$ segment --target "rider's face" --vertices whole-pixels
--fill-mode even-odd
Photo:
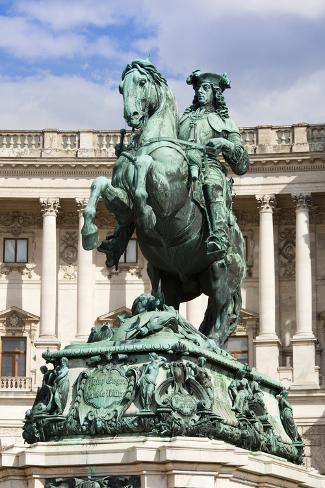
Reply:
[[[211,84],[209,83],[202,83],[196,90],[197,97],[199,105],[204,106],[213,104],[214,95]]]

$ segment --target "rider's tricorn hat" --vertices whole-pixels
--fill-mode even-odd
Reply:
[[[216,74],[212,73],[202,72],[199,70],[195,70],[190,74],[186,80],[187,84],[191,84],[195,90],[199,85],[205,83],[209,83],[214,86],[220,88],[222,92],[226,89],[230,87],[230,80],[226,73],[220,74]]]

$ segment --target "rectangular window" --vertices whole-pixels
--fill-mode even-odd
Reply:
[[[1,337],[1,376],[17,377],[21,377],[26,376],[26,338],[22,337]]]
[[[123,255],[120,258],[119,263],[122,264],[133,263],[137,263],[137,243],[136,239],[130,239],[129,244],[128,242],[127,248]]]
[[[3,262],[10,263],[26,263],[28,260],[28,238],[22,239],[8,238],[4,238],[3,249],[4,249],[3,256]]]
[[[227,345],[227,349],[230,354],[241,363],[246,364],[248,363],[248,337],[246,336],[232,336],[234,337],[229,337]]]

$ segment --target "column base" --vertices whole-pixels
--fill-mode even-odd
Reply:
[[[39,346],[41,347],[46,346],[48,345],[50,349],[57,349],[60,347],[60,343],[59,339],[55,336],[50,335],[48,336],[41,336],[36,339],[34,343],[36,347]]]
[[[279,350],[280,342],[278,337],[274,334],[266,335],[258,335],[254,341],[255,349],[255,362],[257,371],[258,371],[278,381],[279,379],[279,375],[278,371],[279,365]]]
[[[315,346],[316,340],[314,336],[310,334],[308,335],[299,334],[294,336],[291,341],[293,352],[293,382],[292,387],[312,388],[319,388],[319,369],[315,364]]]
[[[86,343],[89,337],[89,333],[88,335],[79,335],[75,336],[75,337],[71,342],[71,344]]]

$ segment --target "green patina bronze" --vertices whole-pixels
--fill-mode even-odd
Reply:
[[[119,316],[117,326],[108,330],[106,325],[93,327],[87,343],[70,345],[60,351],[48,351],[42,355],[46,360],[54,365],[53,369],[42,367],[44,379],[32,409],[27,411],[23,436],[28,443],[74,437],[113,436],[120,434],[170,437],[184,435],[220,439],[250,450],[259,450],[286,458],[295,463],[301,463],[303,446],[292,416],[292,410],[286,399],[286,393],[280,385],[237,361],[228,353],[217,346],[215,342],[198,331],[172,307],[147,294],[143,294],[134,302],[132,316]],[[68,367],[69,374],[65,383],[70,392],[67,400],[66,388],[59,388],[56,402],[52,403],[53,395],[41,394],[45,387],[52,389],[62,364]]]
[[[111,183],[105,178],[97,178],[93,183],[88,205],[84,213],[83,242],[86,250],[99,246],[99,250],[106,253],[108,266],[116,265],[135,229],[143,253],[147,259],[152,292],[140,295],[133,303],[131,316],[120,315],[113,329],[106,324],[92,327],[87,343],[69,345],[62,350],[43,352],[44,359],[54,367],[42,366],[43,384],[39,389],[33,406],[26,414],[23,436],[28,443],[74,437],[113,436],[121,434],[170,437],[177,436],[193,436],[220,439],[250,450],[257,450],[283,457],[295,463],[302,463],[303,445],[292,415],[292,409],[286,398],[287,393],[280,384],[237,361],[222,347],[238,322],[241,303],[240,286],[245,273],[244,242],[231,208],[231,180],[227,180],[225,163],[237,174],[246,173],[249,159],[241,143],[238,129],[229,117],[222,92],[231,85],[227,76],[195,71],[187,78],[195,91],[194,101],[178,122],[174,99],[164,78],[149,61],[135,60],[123,72],[120,90],[123,94],[126,120],[135,130],[128,146],[124,146],[122,132],[121,143],[115,148],[118,156]],[[190,300],[202,293],[209,295],[209,304],[199,331],[178,313],[180,301]],[[100,243],[94,222],[97,201],[101,197],[119,221],[113,237]],[[55,486],[60,486],[60,479],[49,480]],[[107,479],[97,481],[105,486]]]
[[[135,60],[127,66],[123,73],[120,89],[124,99],[124,114],[129,125],[136,129],[129,145],[125,147],[122,142],[117,148],[118,159],[115,164],[111,184],[105,177],[99,177],[93,182],[88,205],[84,212],[83,242],[86,249],[91,249],[99,245],[97,229],[93,222],[99,197],[103,198],[106,206],[116,217],[118,224],[113,237],[100,243],[99,250],[106,253],[108,266],[118,265],[118,261],[135,229],[141,249],[148,262],[148,271],[154,296],[162,295],[166,304],[178,309],[181,302],[191,300],[203,293],[209,296],[208,305],[200,330],[222,346],[235,328],[240,318],[241,299],[240,286],[245,275],[244,244],[242,235],[232,211],[232,180],[227,178],[226,164],[220,162],[221,155],[236,174],[244,174],[248,168],[248,156],[241,142],[238,128],[229,116],[223,95],[224,89],[229,86],[228,77],[195,71],[188,79],[196,91],[193,104],[178,121],[175,101],[165,79],[149,61]]]

